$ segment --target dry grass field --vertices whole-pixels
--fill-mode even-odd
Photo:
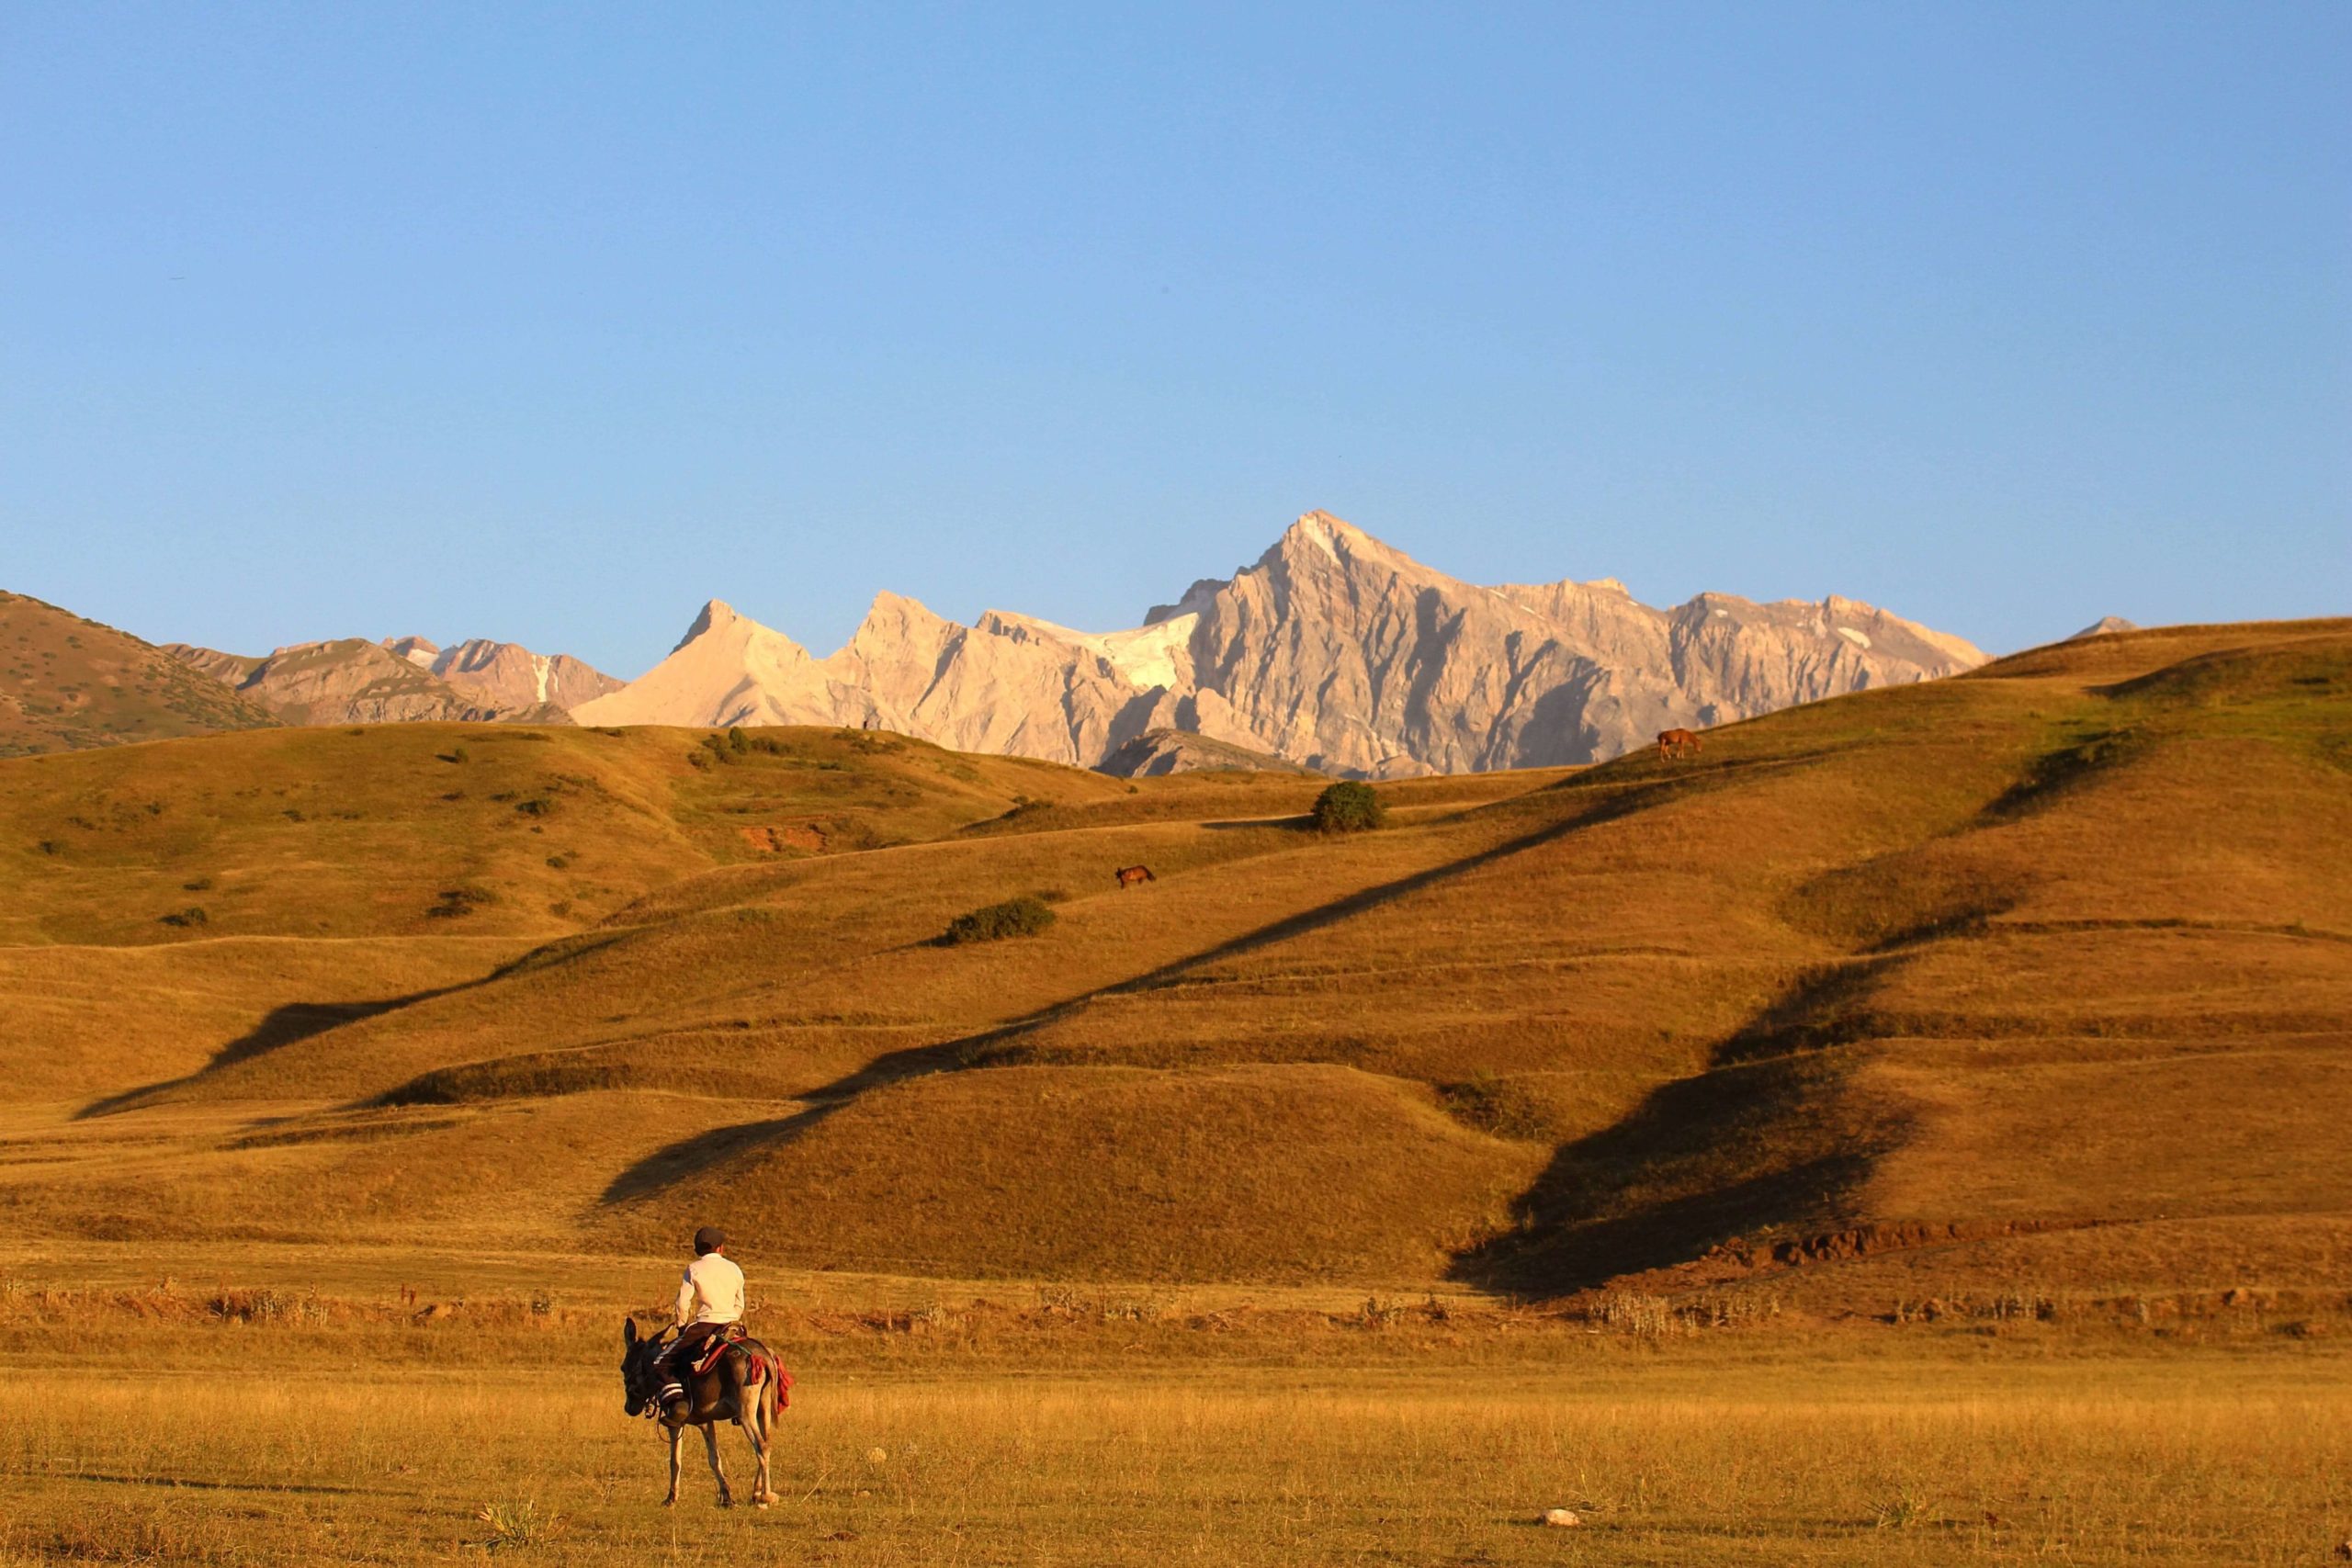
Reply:
[[[2170,1304],[2147,1325],[2063,1309],[1885,1325],[1773,1314],[1677,1314],[1663,1299],[1615,1298],[1582,1314],[1514,1307],[1455,1292],[1369,1301],[1329,1288],[979,1286],[873,1276],[754,1274],[754,1319],[798,1373],[777,1458],[778,1506],[722,1513],[698,1461],[674,1512],[658,1507],[664,1444],[621,1411],[614,1331],[626,1306],[650,1311],[665,1274],[661,1261],[301,1247],[258,1259],[226,1247],[97,1245],[16,1255],[0,1284],[0,1351],[21,1371],[0,1393],[0,1562],[414,1564],[510,1556],[551,1562],[1109,1563],[1866,1563],[2288,1564],[2321,1562],[2352,1522],[2352,1372],[2342,1299],[2290,1334],[2281,1301]],[[427,1313],[400,1293],[399,1280],[424,1281]],[[740,1479],[747,1458],[730,1431],[724,1457]],[[1549,1507],[1572,1509],[1575,1527],[1538,1526]],[[226,1269],[264,1284],[196,1284]],[[463,1305],[429,1287],[471,1283]]]
[[[1383,784],[1387,829],[1326,838],[1304,823],[1320,779],[1225,773],[1128,781],[863,733],[432,726],[261,730],[0,761],[1,1347],[17,1369],[0,1448],[0,1550],[29,1561],[435,1561],[485,1551],[490,1503],[561,1516],[546,1559],[926,1562],[2308,1562],[2346,1532],[2352,1180],[2336,1111],[2352,1074],[2352,622],[2141,631],[2033,651],[1957,680],[1845,697],[1711,732],[1698,758]],[[769,1331],[802,1374],[779,1510],[722,1520],[653,1511],[654,1444],[622,1420],[610,1365],[620,1311],[654,1309],[682,1235],[708,1219],[736,1233]],[[1057,917],[1039,935],[943,946],[958,915],[1033,895]],[[1554,1503],[1587,1517],[1566,1532],[1525,1522]]]

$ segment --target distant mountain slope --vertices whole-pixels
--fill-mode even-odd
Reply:
[[[232,686],[290,724],[314,725],[508,720],[566,724],[570,707],[618,689],[620,682],[566,655],[542,656],[512,643],[473,638],[446,649],[420,637],[409,637],[376,643],[352,638],[288,646],[261,659],[175,644],[166,651]]]
[[[2108,615],[2076,632],[2070,640],[2134,631],[2140,629],[2134,623],[2121,617]]]
[[[997,610],[967,627],[885,592],[845,647],[824,660],[714,600],[669,658],[641,679],[578,710],[581,722],[604,725],[817,723],[896,730],[966,750],[1013,753],[1095,767],[1151,729],[1181,729],[1324,772],[1377,777],[1595,761],[1646,743],[1660,728],[1711,726],[1838,694],[1955,674],[1984,661],[1970,643],[1845,598],[1764,604],[1712,593],[1668,612],[1642,605],[1613,581],[1483,588],[1443,575],[1325,513],[1306,513],[1259,561],[1228,581],[1204,580],[1135,629],[1095,635]]]
[[[134,637],[27,596],[0,592],[0,757],[62,750],[232,729],[267,728],[279,722],[270,713],[191,670],[166,652]]]
[[[548,706],[565,711],[619,689],[624,683],[566,654],[539,655],[518,644],[475,637],[444,649],[421,637],[411,637],[388,640],[383,646],[446,682],[483,706],[502,716]]]
[[[220,680],[291,725],[319,725],[481,720],[493,716],[488,708],[381,645],[358,637],[283,647],[265,658],[253,659],[181,644],[167,645],[171,653]]]
[[[1306,773],[1304,766],[1229,743],[1175,729],[1153,729],[1125,743],[1096,765],[1096,771],[1116,777],[1146,777],[1200,771],[1231,770]]]

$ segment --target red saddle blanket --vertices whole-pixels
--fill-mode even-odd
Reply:
[[[691,1367],[693,1375],[699,1377],[711,1372],[729,1348],[741,1348],[750,1361],[744,1381],[747,1387],[772,1379],[777,1387],[779,1406],[788,1406],[794,1380],[773,1351],[761,1341],[742,1336],[713,1337]]]

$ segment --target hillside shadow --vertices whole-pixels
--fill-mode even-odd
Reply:
[[[1513,1230],[1456,1255],[1447,1275],[1464,1283],[1532,1299],[1555,1298],[1599,1287],[1616,1278],[1686,1263],[1714,1247],[1763,1232],[1789,1228],[1817,1230],[1834,1225],[1840,1202],[1868,1178],[1880,1150],[1871,1128],[1851,1122],[1837,1103],[1837,1077],[1815,1061],[1781,1058],[1747,1066],[1723,1066],[1657,1088],[1618,1123],[1560,1146],[1536,1179],[1511,1204]],[[1752,1168],[1727,1179],[1713,1168],[1730,1159]]]
[[[584,956],[617,939],[610,937],[583,939],[575,935],[537,947],[474,979],[392,998],[351,1001],[290,1002],[270,1010],[252,1030],[222,1044],[203,1066],[187,1074],[122,1091],[92,1101],[74,1111],[74,1120],[87,1120],[141,1107],[172,1091],[194,1084],[211,1073],[265,1055],[347,1025],[489,985],[517,974]]]
[[[293,1002],[272,1009],[254,1028],[221,1045],[203,1066],[181,1077],[134,1088],[93,1101],[75,1111],[74,1120],[87,1120],[137,1108],[173,1090],[188,1086],[214,1071],[269,1054],[347,1024],[379,1016],[487,982],[480,981],[430,989],[391,998],[356,1002]]]
[[[628,1167],[609,1182],[600,1200],[605,1206],[647,1197],[741,1155],[797,1138],[872,1090],[929,1074],[1003,1065],[989,1058],[999,1048],[1021,1034],[1070,1016],[1097,1000],[1168,985],[1198,967],[1294,939],[1595,825],[1621,818],[1685,792],[1680,779],[1634,784],[1561,818],[1466,856],[1366,888],[1135,975],[948,1041],[890,1052],[803,1097],[806,1108],[788,1116],[744,1122],[681,1139]]]
[[[674,1142],[631,1164],[608,1182],[598,1201],[607,1205],[644,1197],[699,1174],[741,1153],[790,1142],[872,1089],[959,1066],[959,1043],[904,1048],[883,1055],[860,1068],[803,1096],[804,1108],[789,1115],[740,1123],[702,1133]]]
[[[1545,1168],[1511,1204],[1512,1231],[1455,1255],[1448,1277],[1480,1287],[1539,1300],[1598,1288],[1616,1278],[1688,1263],[1712,1248],[1763,1232],[1833,1228],[1845,1198],[1859,1189],[1898,1134],[1900,1119],[1845,1099],[1849,1059],[1839,1048],[1868,1037],[1867,1021],[1854,1011],[1889,968],[1908,961],[1902,953],[1875,952],[1807,968],[1717,1042],[1702,1072],[1651,1089],[1619,1122],[1559,1146]]]

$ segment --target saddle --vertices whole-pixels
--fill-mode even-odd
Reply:
[[[746,1335],[741,1323],[728,1324],[719,1333],[710,1336],[705,1342],[705,1348],[689,1369],[695,1376],[701,1376],[712,1371],[729,1348],[745,1340]]]
[[[777,1389],[779,1407],[789,1406],[794,1379],[773,1351],[761,1341],[749,1337],[740,1323],[728,1325],[722,1332],[710,1337],[706,1348],[695,1359],[690,1370],[696,1379],[713,1372],[729,1349],[741,1349],[748,1360],[741,1382],[746,1388],[772,1380]]]

